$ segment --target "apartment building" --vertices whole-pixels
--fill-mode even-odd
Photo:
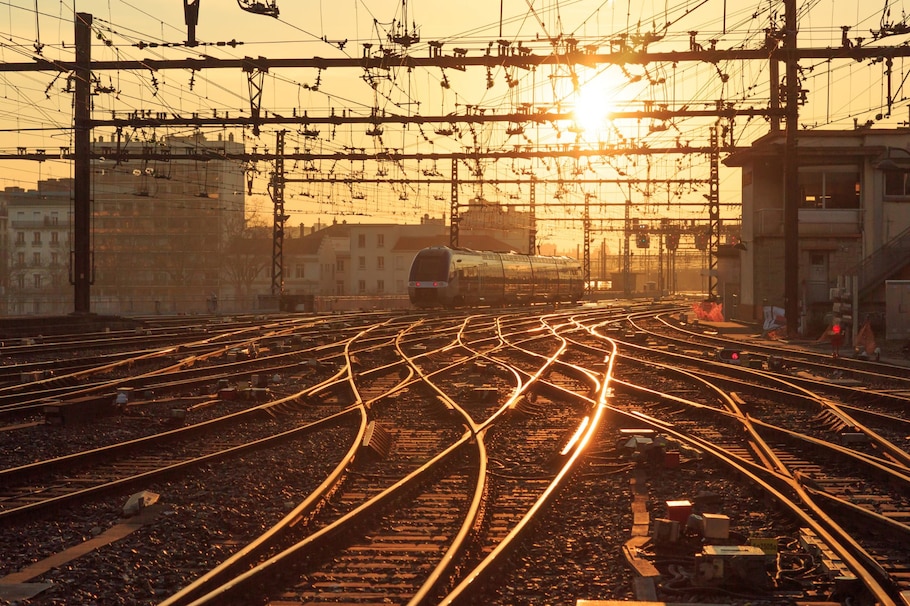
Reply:
[[[92,146],[101,158],[92,162],[92,312],[104,314],[189,313],[209,311],[213,300],[220,299],[224,273],[224,249],[229,239],[244,230],[245,186],[241,163],[216,158],[221,152],[242,153],[243,145],[230,140],[209,141],[200,135],[147,142],[121,143],[99,139]],[[7,314],[59,315],[73,312],[73,294],[69,273],[72,246],[73,182],[69,179],[39,181],[36,191],[9,187],[3,194],[9,220],[5,302]],[[161,153],[168,161],[134,159],[150,149]]]
[[[2,271],[4,286],[3,306],[5,315],[59,315],[71,312],[73,308],[73,292],[69,277],[69,257],[71,248],[72,212],[71,180],[53,180],[39,181],[37,190],[26,190],[16,187],[6,188],[0,197],[6,210],[7,228],[2,234],[6,245]]]

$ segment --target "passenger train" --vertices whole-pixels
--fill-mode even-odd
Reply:
[[[441,307],[519,305],[550,302],[574,302],[583,298],[584,286],[581,265],[574,258],[489,252],[439,246],[423,249],[418,252],[411,265],[408,286],[409,301],[416,307]]]

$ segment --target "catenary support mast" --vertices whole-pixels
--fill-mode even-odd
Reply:
[[[92,283],[91,235],[91,220],[92,216],[90,147],[91,129],[91,27],[93,19],[92,15],[87,13],[77,13],[75,23],[75,44],[76,63],[74,93],[74,227],[70,280],[74,287],[74,313],[79,314],[87,314],[91,312],[90,297],[90,287]]]
[[[784,259],[785,276],[784,293],[785,312],[788,335],[792,337],[798,333],[799,325],[798,287],[799,265],[799,245],[798,204],[799,194],[797,140],[799,92],[798,73],[796,0],[785,0],[785,20],[784,45],[786,65],[785,73],[786,111],[784,169],[785,187],[783,205]]]

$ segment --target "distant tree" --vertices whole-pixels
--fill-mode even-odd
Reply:
[[[256,281],[268,275],[271,264],[272,241],[270,228],[260,225],[244,226],[231,235],[226,244],[222,258],[222,274],[225,284],[232,289],[237,307],[251,309],[253,306],[253,286]]]

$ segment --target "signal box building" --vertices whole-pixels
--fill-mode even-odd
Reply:
[[[876,334],[885,335],[890,322],[889,338],[901,338],[892,331],[901,321],[897,318],[888,319],[887,284],[910,279],[910,129],[882,130],[862,128],[851,131],[800,131],[798,138],[798,240],[799,324],[803,336],[818,336],[833,322],[841,320],[849,330],[869,321]],[[749,150],[732,154],[724,164],[742,168],[742,244],[736,247],[740,265],[736,317],[746,320],[761,320],[764,306],[784,307],[784,132],[773,132],[755,141]],[[733,314],[729,299],[724,308],[728,318]]]

